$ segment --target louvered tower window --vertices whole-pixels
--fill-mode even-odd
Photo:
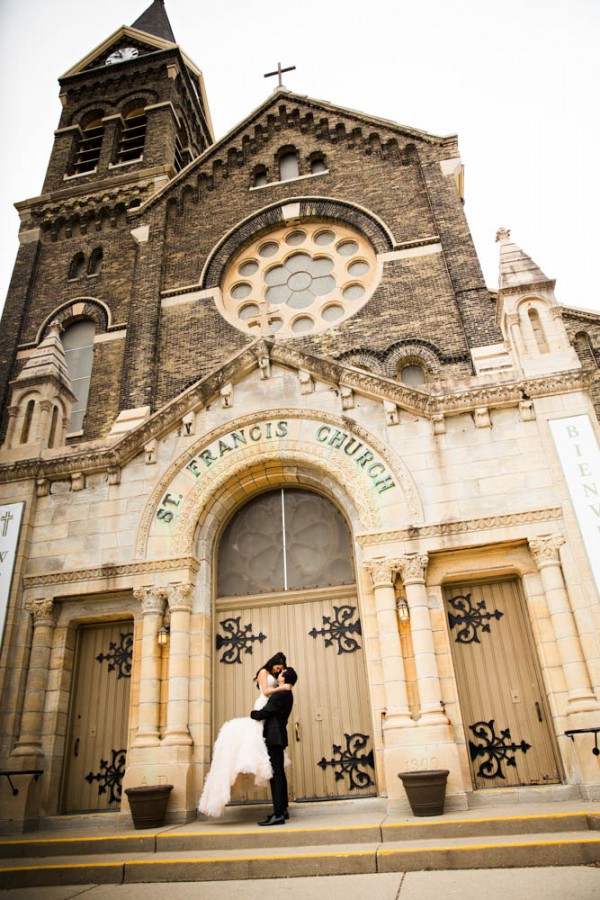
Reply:
[[[189,145],[189,139],[185,129],[182,125],[178,130],[176,138],[174,166],[177,173],[191,162],[192,158],[192,154]]]
[[[95,171],[99,161],[104,128],[102,118],[98,117],[93,119],[83,127],[73,168],[74,174],[80,174]]]
[[[125,117],[119,139],[117,158],[117,163],[131,162],[142,159],[146,132],[147,118],[143,107],[138,107],[130,111]]]

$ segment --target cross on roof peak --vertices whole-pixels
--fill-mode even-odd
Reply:
[[[271,77],[277,75],[278,77],[278,86],[283,88],[282,73],[292,71],[297,67],[293,66],[282,68],[280,61],[277,64],[277,70],[264,74],[265,78]]]

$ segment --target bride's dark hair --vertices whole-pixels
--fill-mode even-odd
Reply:
[[[279,651],[270,658],[266,663],[262,665],[256,673],[254,680],[256,681],[261,670],[266,669],[271,675],[273,666],[278,665],[282,665],[284,669],[287,667],[287,662],[285,654],[283,652]]]

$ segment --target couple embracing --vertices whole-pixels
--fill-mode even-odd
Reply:
[[[297,680],[297,674],[287,663],[285,655],[280,651],[269,659],[258,671],[255,678],[260,694],[249,717],[237,718],[224,723],[215,742],[212,762],[199,803],[199,812],[209,816],[220,816],[230,798],[231,786],[239,773],[254,774],[256,786],[263,786],[269,781],[273,804],[273,813],[258,825],[282,825],[289,816],[288,811],[287,778],[285,774],[286,756],[284,751],[288,744],[287,723],[293,704],[293,687]]]

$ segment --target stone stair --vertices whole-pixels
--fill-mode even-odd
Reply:
[[[452,869],[600,864],[600,808],[594,803],[562,804],[507,809],[473,810],[419,820],[377,808],[370,809],[355,801],[355,805],[314,804],[311,809],[292,807],[290,821],[284,826],[265,829],[255,825],[264,810],[228,810],[226,820],[169,826],[153,831],[137,831],[115,827],[113,822],[101,822],[96,828],[73,819],[60,829],[53,827],[40,834],[0,839],[0,889],[55,885],[232,880]]]

